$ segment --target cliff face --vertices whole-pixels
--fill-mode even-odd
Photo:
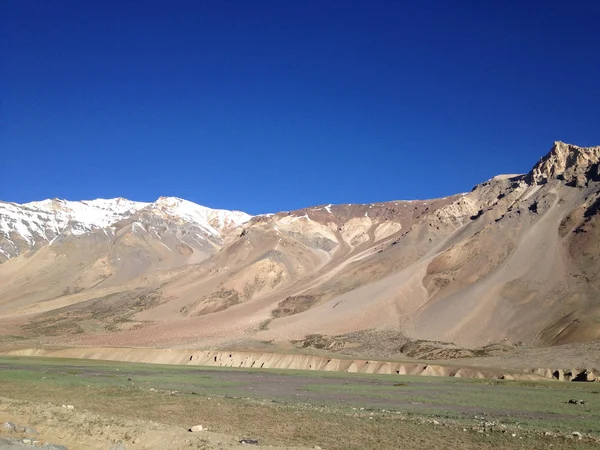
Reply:
[[[557,141],[547,155],[541,159],[539,163],[535,165],[530,174],[531,181],[536,184],[542,184],[549,180],[558,178],[579,187],[585,186],[589,180],[600,181],[600,174],[598,164],[600,160],[600,146],[592,147],[582,147]]]

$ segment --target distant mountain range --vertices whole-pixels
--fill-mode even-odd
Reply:
[[[388,356],[405,354],[416,341],[463,348],[527,345],[542,346],[600,339],[600,147],[585,148],[556,141],[549,153],[525,175],[500,175],[473,188],[471,192],[440,199],[341,205],[326,205],[256,217],[237,211],[214,210],[181,199],[163,197],[150,204],[120,199],[73,202],[55,199],[23,204],[0,202],[0,323],[3,334],[67,345],[178,346],[284,350],[299,346],[336,351],[363,351]]]
[[[158,236],[170,228],[163,223],[177,224],[179,226],[172,229],[175,235],[180,234],[184,235],[192,232],[195,236],[190,238],[191,243],[198,240],[213,242],[218,245],[222,234],[251,219],[250,215],[237,211],[215,210],[178,198],[162,197],[153,203],[137,202],[122,198],[110,199],[100,199],[76,202],[57,199],[21,204],[0,202],[0,258],[8,259],[52,243],[63,236],[80,236],[102,230],[108,235],[124,225],[136,226]],[[196,245],[206,246],[206,242],[196,242]]]

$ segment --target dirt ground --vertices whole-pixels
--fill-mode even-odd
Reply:
[[[0,419],[33,427],[40,432],[38,440],[66,445],[70,449],[109,449],[114,443],[122,443],[129,449],[236,448],[242,439],[257,439],[260,446],[279,448],[367,449],[372,448],[393,448],[416,449],[439,447],[468,449],[511,448],[596,448],[600,434],[600,398],[592,383],[526,382],[503,382],[487,380],[460,380],[444,378],[292,371],[262,371],[44,358],[0,357]],[[191,434],[187,428],[201,424],[208,430]],[[584,399],[585,405],[568,405],[570,398]],[[0,436],[11,434],[3,429]],[[571,434],[580,431],[582,438]]]
[[[70,449],[86,449],[93,450],[108,449],[114,445],[122,443],[129,449],[214,449],[247,448],[247,445],[242,444],[235,437],[207,430],[193,433],[183,428],[146,420],[129,420],[122,417],[95,414],[86,410],[77,411],[48,404],[41,404],[4,398],[0,398],[0,423],[8,421],[19,424],[35,423],[35,429],[39,434],[14,433],[4,429],[0,430],[0,437],[11,438],[27,438],[45,443],[59,443]],[[307,447],[272,447],[275,448],[294,448],[301,449]]]

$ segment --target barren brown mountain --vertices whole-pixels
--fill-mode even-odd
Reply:
[[[0,329],[7,339],[22,339],[51,344],[72,345],[213,348],[240,350],[295,351],[300,347],[384,357],[415,354],[436,357],[453,348],[454,356],[480,348],[540,347],[600,340],[600,147],[583,148],[556,141],[551,150],[527,175],[501,175],[481,184],[468,193],[425,201],[398,201],[360,205],[322,205],[295,211],[251,217],[242,213],[210,210],[179,199],[162,199],[147,205],[122,199],[74,203],[55,200],[24,205],[0,203],[0,314]]]

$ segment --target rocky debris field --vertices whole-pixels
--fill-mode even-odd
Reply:
[[[37,430],[26,425],[19,425],[9,421],[5,421],[1,427],[3,434],[0,438],[0,450],[36,448],[43,450],[67,450],[67,447],[62,445],[49,443],[42,440]]]

